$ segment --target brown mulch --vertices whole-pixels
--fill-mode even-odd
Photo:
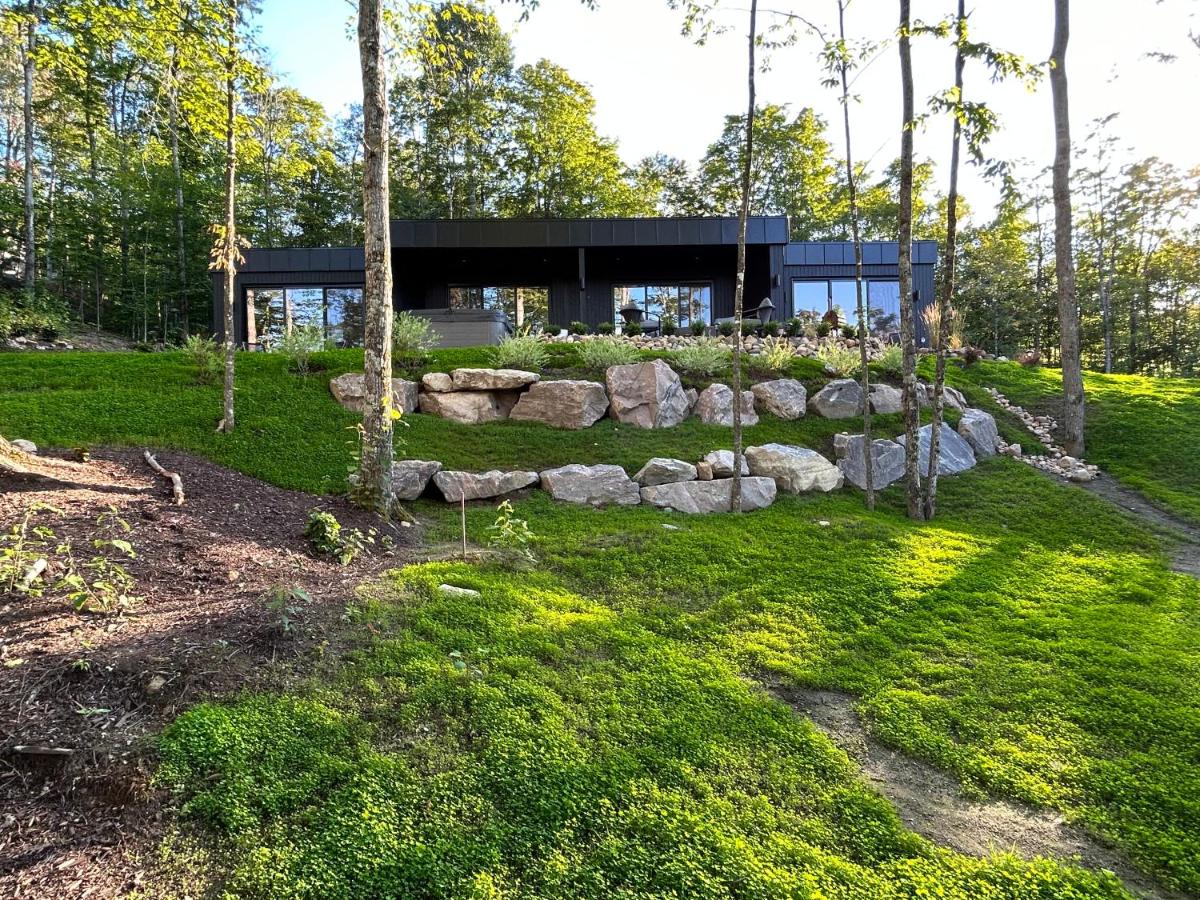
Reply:
[[[153,735],[185,708],[205,698],[278,683],[292,662],[313,658],[333,635],[356,583],[414,558],[418,529],[390,526],[343,500],[280,489],[185,453],[162,451],[158,461],[181,475],[188,500],[181,507],[172,504],[170,483],[152,472],[137,450],[98,451],[68,484],[0,473],[0,527],[6,532],[33,504],[47,504],[62,512],[38,512],[36,521],[55,530],[54,543],[69,539],[79,560],[91,557],[97,518],[113,507],[129,525],[137,558],[125,561],[139,599],[130,609],[114,614],[78,613],[58,590],[37,597],[0,593],[0,897],[102,897],[119,895],[137,887],[163,829],[162,801],[148,785],[153,763]],[[343,525],[390,535],[396,545],[345,565],[313,555],[301,531],[313,506],[331,511]],[[275,586],[300,587],[312,595],[295,630],[285,634],[263,600]],[[45,584],[53,584],[62,567],[53,560]]]

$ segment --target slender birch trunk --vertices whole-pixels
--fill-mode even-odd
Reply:
[[[1062,423],[1064,448],[1069,455],[1079,458],[1084,454],[1085,399],[1080,356],[1080,331],[1072,247],[1072,218],[1070,184],[1070,144],[1068,86],[1065,59],[1069,37],[1069,0],[1055,0],[1055,24],[1050,73],[1055,129],[1055,157],[1053,165],[1053,195],[1055,210],[1055,259],[1060,327],[1060,359],[1064,396]]]
[[[906,440],[906,460],[905,464],[907,508],[909,518],[922,519],[922,512],[919,466],[919,410],[916,373],[916,352],[911,251],[912,246],[914,89],[912,71],[910,25],[911,19],[910,0],[900,0],[899,49],[902,90],[902,125],[899,192],[898,247],[903,394],[903,406]]]
[[[188,291],[183,180],[181,168],[179,131],[180,127],[179,106],[179,49],[177,45],[173,47],[170,67],[169,124],[171,135],[171,160],[174,185],[174,215],[176,251],[177,285],[179,293],[179,313],[181,321],[181,339],[186,342],[190,331],[190,315]],[[166,342],[165,320],[161,326],[162,330],[161,339]]]
[[[234,403],[235,357],[235,292],[237,268],[239,259],[238,238],[236,227],[236,104],[237,0],[228,0],[228,41],[226,67],[226,127],[224,257],[224,292],[223,311],[224,345],[223,412],[220,430],[227,433],[235,428]]]
[[[365,265],[364,306],[364,409],[358,493],[364,504],[386,516],[392,508],[393,421],[393,400],[391,387],[393,319],[389,213],[387,86],[383,42],[380,0],[360,0],[357,26],[363,91],[364,156],[363,192]]]
[[[745,288],[747,223],[749,214],[756,96],[755,61],[757,0],[751,0],[748,36],[748,105],[739,215],[736,277],[734,303],[734,340],[732,358],[733,424],[732,430],[733,450],[733,481],[731,487],[731,511],[740,513],[742,509],[741,478],[743,430],[742,419],[742,388],[741,369],[742,327]]]
[[[36,273],[36,247],[34,191],[34,143],[33,95],[38,14],[35,0],[29,0],[26,25],[26,44],[23,65],[24,189],[24,250],[23,283],[28,297],[31,301],[34,297]]]

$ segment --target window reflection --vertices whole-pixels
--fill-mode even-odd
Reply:
[[[251,289],[247,291],[247,301],[253,310],[252,319],[247,322],[247,344],[272,348],[294,327],[316,325],[327,340],[340,347],[359,346],[362,342],[363,317],[361,288],[288,287],[284,288]]]
[[[450,286],[449,291],[449,304],[452,309],[479,309],[500,310],[518,327],[527,326],[534,329],[541,329],[547,325],[549,316],[549,291],[547,287],[529,286]]]
[[[617,285],[613,287],[613,322],[619,327],[625,322],[620,309],[633,306],[643,311],[645,321],[661,321],[665,315],[674,318],[680,327],[686,327],[695,321],[707,325],[712,323],[712,285],[706,284]]]

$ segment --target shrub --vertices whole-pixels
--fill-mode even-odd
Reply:
[[[599,335],[612,335],[615,330],[615,326],[613,322],[603,322],[598,325],[596,330]]]
[[[799,336],[803,333],[804,325],[803,321],[798,317],[793,317],[787,320],[785,327],[786,334],[791,337]]]
[[[641,323],[635,322],[630,322],[623,325],[623,334],[631,337],[641,335],[643,331],[643,327]]]
[[[984,357],[985,353],[982,349],[971,346],[967,346],[962,352],[962,357],[963,365],[969,367],[975,364]]]
[[[396,365],[405,368],[413,368],[419,366],[436,343],[437,337],[433,331],[428,319],[405,312],[400,312],[395,317],[393,327],[393,343],[394,361]]]
[[[841,328],[842,337],[846,339],[854,339],[857,335],[857,328],[848,324],[844,324]]]
[[[67,304],[62,298],[52,295],[39,285],[32,300],[28,299],[23,289],[7,291],[0,290],[0,341],[11,337],[28,336],[44,340],[53,340],[61,334],[69,320]]]
[[[900,346],[895,344],[886,346],[876,363],[879,369],[885,374],[895,376],[900,374],[902,366],[903,354]]]
[[[732,335],[734,331],[734,323],[730,320],[729,320],[718,323],[717,329],[719,334],[727,337]]]
[[[816,336],[820,338],[824,338],[829,336],[832,330],[832,326],[826,321],[823,320],[816,325]]]
[[[798,353],[787,338],[770,337],[765,340],[761,353],[754,360],[755,367],[770,373],[781,373],[787,371]]]
[[[335,556],[342,565],[347,565],[362,552],[366,551],[369,545],[374,543],[374,529],[365,535],[357,529],[344,530],[333,514],[315,508],[310,510],[304,533],[317,554]]]
[[[676,334],[678,325],[675,318],[670,315],[664,315],[661,320],[661,331],[664,336],[672,336]]]
[[[223,363],[219,346],[214,340],[198,335],[189,335],[183,347],[183,351],[195,370],[196,383],[205,384],[213,383],[221,372]]]
[[[611,366],[628,364],[639,361],[640,356],[636,348],[616,337],[608,336],[579,343],[579,358],[585,368],[595,371],[602,371]]]
[[[721,341],[714,338],[705,338],[676,351],[672,360],[676,369],[684,374],[696,377],[710,377],[727,368],[730,360],[730,349]]]
[[[590,329],[587,323],[577,320],[571,322],[569,328],[570,333],[577,335],[584,335],[588,333]]]
[[[758,333],[762,338],[772,338],[778,336],[781,330],[781,325],[777,322],[767,322],[759,324]]]
[[[860,371],[861,363],[859,351],[855,349],[840,347],[834,344],[823,344],[818,350],[816,355],[827,373],[837,377],[853,377]]]
[[[291,328],[278,343],[277,352],[287,358],[289,370],[302,375],[308,375],[312,353],[322,350],[324,344],[324,335],[321,327],[314,325],[303,325]]]
[[[759,328],[760,324],[757,319],[742,319],[740,330],[742,336],[745,337],[756,334]]]
[[[706,324],[702,321],[697,320],[692,322],[689,327],[692,335],[698,337],[704,335],[706,328]]]
[[[526,520],[515,517],[511,503],[506,499],[501,502],[497,509],[498,515],[493,525],[489,526],[489,545],[511,554],[522,562],[535,563],[536,559],[530,545],[537,539]]]
[[[493,365],[499,368],[508,368],[535,371],[541,371],[547,364],[547,352],[544,342],[531,335],[518,335],[506,337],[491,350],[490,354]]]
[[[550,322],[543,328],[543,333],[553,336],[556,336],[569,329],[559,324]]]
[[[1042,359],[1041,354],[1036,351],[1031,350],[1020,353],[1015,360],[1023,366],[1030,367],[1036,367],[1041,365]]]

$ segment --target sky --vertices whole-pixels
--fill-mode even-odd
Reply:
[[[679,33],[683,17],[663,0],[600,0],[592,11],[576,0],[543,0],[525,22],[514,4],[492,5],[500,21],[512,32],[518,65],[545,57],[560,64],[594,91],[599,132],[617,140],[623,158],[630,163],[658,151],[695,163],[719,133],[725,116],[746,108],[745,0],[723,0],[720,22],[732,28],[701,47]],[[1188,31],[1200,33],[1200,0],[1075,0],[1067,59],[1073,141],[1083,147],[1097,117],[1118,114],[1112,127],[1129,159],[1154,155],[1187,169],[1200,164],[1200,50],[1188,41]],[[282,78],[335,113],[362,98],[357,48],[347,34],[352,8],[346,0],[263,0],[259,39]],[[980,64],[966,69],[966,96],[987,102],[999,114],[1001,129],[989,146],[991,157],[1026,161],[1029,172],[1051,164],[1054,148],[1049,80],[1030,90],[1015,83],[993,84]],[[893,41],[860,71],[853,89],[860,99],[851,109],[855,156],[878,171],[899,154],[900,114],[899,58]],[[1049,56],[1053,27],[1051,0],[968,0],[972,37],[1040,62]],[[817,38],[803,38],[796,45],[771,52],[758,79],[758,102],[813,108],[835,127],[841,124],[836,92],[821,86]],[[954,79],[952,50],[930,37],[913,42],[914,75],[918,112]],[[894,0],[852,0],[847,16],[847,34],[885,43],[894,31],[899,9]],[[950,144],[950,123],[933,117],[915,136],[916,156],[935,160],[941,187]],[[979,215],[995,202],[996,190],[971,166],[962,175],[962,192]],[[835,0],[760,0],[761,9],[795,9],[821,23],[832,21]],[[935,21],[952,9],[951,0],[913,0],[913,18]],[[1147,57],[1152,52],[1176,53],[1178,60],[1168,65]],[[842,153],[840,126],[829,131],[836,153]]]

